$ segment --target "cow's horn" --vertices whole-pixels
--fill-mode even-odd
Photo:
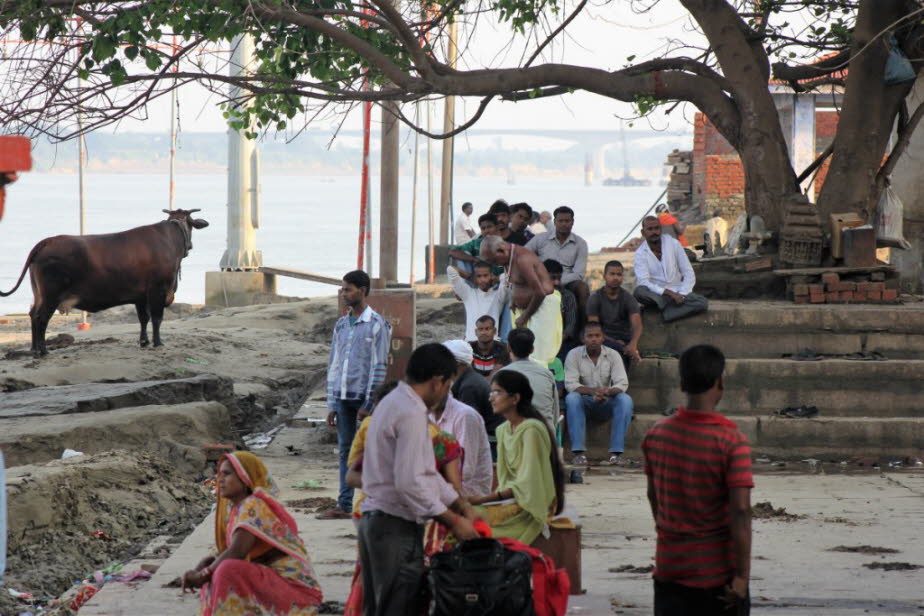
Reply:
[[[188,210],[188,214],[191,214],[202,210],[200,208],[196,208],[194,209]]]
[[[163,209],[162,212],[169,214],[171,213],[171,211],[167,209]]]

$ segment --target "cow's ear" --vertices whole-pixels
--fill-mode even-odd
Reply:
[[[202,219],[192,219],[191,222],[192,226],[196,229],[202,229],[209,226],[208,222]]]

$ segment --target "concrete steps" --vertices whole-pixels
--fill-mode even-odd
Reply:
[[[924,360],[852,361],[837,359],[814,361],[796,361],[789,359],[738,359],[727,359],[725,378],[725,393],[721,407],[726,413],[743,416],[765,416],[780,408],[812,405],[817,406],[822,417],[924,417]],[[678,361],[671,359],[645,359],[631,370],[629,391],[639,412],[658,412],[682,404],[685,398],[679,387]]]
[[[807,458],[845,460],[852,456],[874,457],[886,456],[903,457],[920,457],[924,447],[924,418],[865,418],[821,417],[814,419],[789,419],[777,417],[752,417],[729,414],[729,418],[733,420],[747,437],[755,456],[768,456],[777,460],[797,460]],[[658,414],[636,414],[626,438],[626,454],[633,458],[641,458],[640,444],[648,429],[664,416]],[[593,459],[607,458],[609,428],[608,424],[592,424],[593,428],[588,432],[588,455]],[[570,459],[567,437],[565,439],[565,459]]]
[[[694,344],[709,343],[720,347],[727,357],[724,398],[719,410],[735,420],[750,440],[755,453],[779,459],[794,459],[823,456],[827,459],[845,459],[853,455],[921,457],[924,447],[924,304],[888,305],[869,304],[822,306],[763,301],[745,302],[713,301],[707,313],[666,325],[655,311],[643,312],[642,354],[658,352],[678,355]],[[639,455],[638,447],[645,433],[663,410],[682,404],[685,398],[679,388],[678,360],[648,358],[631,370],[629,391],[635,402],[636,416],[625,444],[630,455]],[[589,430],[591,456],[605,457],[610,425],[592,424]],[[777,409],[806,405],[817,406],[820,415],[814,419],[785,419],[771,415]],[[782,357],[807,348],[830,357],[819,361],[796,361]],[[850,361],[836,356],[875,351],[885,356],[887,361]]]
[[[788,302],[742,302],[712,301],[707,313],[669,324],[662,323],[656,311],[646,310],[643,314],[644,332],[641,343],[642,352],[664,351],[679,353],[693,344],[708,342],[717,346],[730,358],[779,358],[808,347],[821,354],[844,355],[852,353],[877,351],[891,359],[924,359],[924,304],[892,305],[876,304],[836,305],[798,305]]]

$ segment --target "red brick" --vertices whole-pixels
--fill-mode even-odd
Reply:
[[[830,302],[834,302],[838,301],[839,297],[839,293],[837,292],[829,292],[825,294],[826,301]]]
[[[808,285],[808,289],[810,294],[825,294],[825,289],[823,284],[811,284],[813,285]]]
[[[857,286],[855,282],[845,281],[841,281],[840,285],[838,290],[842,292],[847,291],[851,291],[851,292],[856,290]]]
[[[861,292],[868,292],[870,289],[870,285],[871,283],[867,281],[868,282],[860,282],[856,283],[856,291]]]
[[[837,283],[840,281],[839,274],[831,272],[826,273],[822,274],[821,279],[822,283],[826,285]]]
[[[882,282],[871,282],[870,285],[869,290],[872,291],[876,291],[881,293],[885,288],[884,283]]]
[[[882,293],[882,301],[893,301],[897,300],[898,294],[897,290],[893,289],[885,289]]]
[[[805,296],[809,295],[809,285],[803,284],[798,284],[794,286],[794,296]]]
[[[810,297],[812,296],[806,295],[795,295],[794,298],[794,303],[799,304],[806,304],[810,302]],[[822,302],[817,303],[823,303],[823,296],[822,298]]]
[[[840,291],[838,294],[838,299],[841,301],[849,301],[853,299],[853,291]]]
[[[866,301],[868,297],[867,292],[865,291],[854,291],[853,293],[853,297],[854,301]]]
[[[829,282],[824,285],[826,292],[831,293],[831,292],[836,293],[840,291],[840,282]]]
[[[882,296],[882,291],[878,290],[869,290],[867,296],[869,301],[880,301]]]
[[[823,294],[821,295],[813,294],[809,296],[810,303],[816,304],[819,303],[825,303],[827,297]]]

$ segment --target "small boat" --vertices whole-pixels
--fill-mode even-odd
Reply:
[[[627,173],[620,178],[606,178],[603,182],[603,186],[641,187],[644,186],[650,186],[652,183],[650,179],[643,179],[635,178]]]

